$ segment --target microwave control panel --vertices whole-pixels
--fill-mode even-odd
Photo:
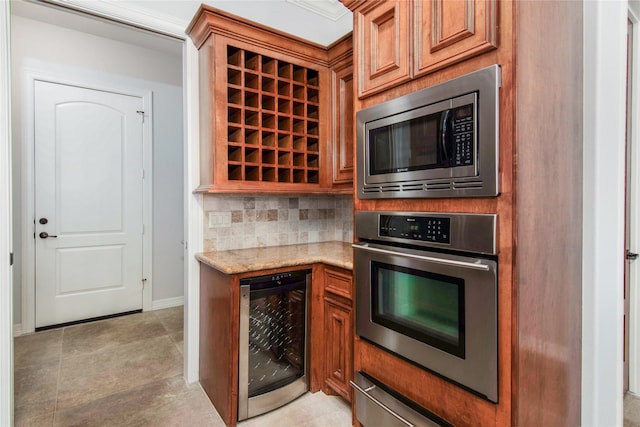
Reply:
[[[453,109],[453,130],[452,134],[453,138],[455,154],[454,162],[455,166],[473,165],[474,141],[474,125],[473,104],[469,104],[464,106],[458,107]]]
[[[450,244],[450,237],[451,219],[442,217],[386,215],[380,215],[379,228],[379,236],[392,237],[411,240],[416,240],[446,244]]]

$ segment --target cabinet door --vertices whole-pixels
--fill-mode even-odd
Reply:
[[[414,50],[415,54],[414,65],[414,76],[425,74],[493,49],[497,48],[497,0],[433,0],[429,1],[414,1]]]
[[[358,69],[358,97],[364,97],[409,80],[411,76],[410,21],[410,3],[406,0],[389,0],[372,2],[365,7],[355,12],[355,19],[356,49]]]
[[[333,184],[343,184],[353,182],[354,137],[354,108],[353,65],[350,63],[343,67],[334,71],[334,93],[333,106],[334,110],[333,167]]]
[[[325,300],[324,314],[325,322],[325,349],[326,377],[325,381],[327,388],[341,396],[348,401],[351,401],[350,386],[349,381],[353,378],[352,369],[352,321],[351,317],[352,311],[350,306],[344,304],[333,298],[327,297]]]

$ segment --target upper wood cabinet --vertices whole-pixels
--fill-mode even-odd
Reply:
[[[343,138],[342,134],[334,134],[333,94],[332,89],[334,75],[330,65],[330,49],[203,5],[194,18],[187,31],[199,51],[200,82],[200,185],[196,191],[207,192],[231,192],[308,193],[351,192],[351,185],[334,186],[333,155],[335,137]],[[342,184],[349,184],[348,180],[340,176]],[[348,77],[344,74],[337,74],[344,80]]]
[[[352,189],[354,161],[354,97],[353,74],[353,48],[352,36],[350,33],[329,47],[330,65],[332,77],[332,115],[333,119],[332,134],[333,168],[332,183],[334,187],[347,186]]]
[[[367,2],[363,8],[354,12],[354,29],[358,72],[358,96],[363,97],[402,83],[411,79],[411,53],[410,36],[411,22],[410,17],[411,3],[405,0],[391,0]]]
[[[354,27],[357,70],[358,96],[362,98],[401,84],[415,78],[469,58],[497,47],[497,0],[379,0],[375,1],[353,0],[343,0],[344,4],[354,11]]]
[[[454,1],[440,0],[414,1],[413,5],[414,9],[414,77],[428,73],[497,47],[497,0],[458,0]]]

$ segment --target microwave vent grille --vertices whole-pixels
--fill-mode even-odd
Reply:
[[[377,193],[381,192],[381,188],[378,186],[373,187],[369,186],[370,187],[363,187],[362,192],[365,193]]]
[[[380,187],[380,191],[385,192],[397,192],[402,191],[401,186],[399,185],[385,185]]]
[[[365,199],[392,198],[404,197],[408,198],[451,197],[453,193],[453,197],[477,197],[489,195],[496,195],[497,191],[489,189],[485,186],[485,182],[481,179],[460,179],[462,180],[451,179],[408,184],[395,184],[367,185],[360,188],[360,197]]]
[[[454,181],[453,184],[453,188],[456,189],[481,189],[483,186],[483,181],[481,180],[466,180],[464,181]]]
[[[424,185],[426,191],[448,190],[452,189],[451,188],[451,182],[449,181],[437,181],[433,182],[429,182]]]
[[[405,191],[424,191],[424,185],[420,184],[406,184],[402,186],[402,190]]]

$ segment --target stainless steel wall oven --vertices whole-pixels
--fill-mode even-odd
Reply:
[[[354,244],[354,272],[356,287],[356,333],[363,338],[470,390],[490,401],[497,402],[497,290],[496,215],[437,213],[357,211],[355,222],[359,243]]]

